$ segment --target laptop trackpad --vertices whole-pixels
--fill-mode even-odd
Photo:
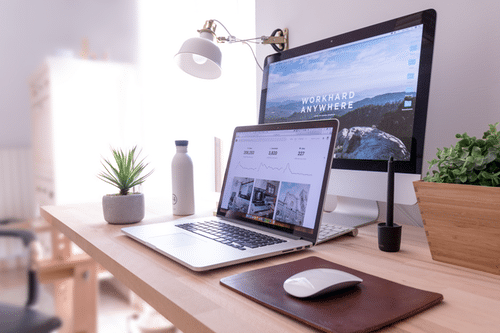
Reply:
[[[188,234],[180,233],[176,233],[172,234],[154,237],[147,239],[149,243],[158,248],[174,248],[188,246],[204,241]]]

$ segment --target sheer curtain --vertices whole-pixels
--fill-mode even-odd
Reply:
[[[155,171],[142,188],[147,197],[164,197],[170,205],[171,185],[171,160],[175,152],[174,140],[184,139],[189,140],[188,151],[193,160],[196,201],[203,200],[202,194],[209,194],[214,191],[214,137],[222,138],[225,144],[224,149],[227,154],[233,128],[238,125],[257,123],[256,78],[256,65],[248,46],[241,44],[221,44],[223,73],[219,79],[211,80],[197,79],[181,71],[174,62],[173,58],[185,40],[199,35],[197,30],[202,28],[205,21],[209,19],[216,19],[222,22],[233,35],[242,38],[255,37],[255,4],[253,0],[226,0],[204,1],[200,0],[166,1],[138,0],[139,20],[139,70],[142,89],[142,111],[143,153]],[[228,36],[223,27],[218,26],[216,31],[219,35]]]

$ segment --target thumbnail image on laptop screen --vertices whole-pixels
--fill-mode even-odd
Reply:
[[[292,230],[296,230],[307,233],[312,233],[318,212],[318,206],[321,201],[321,188],[324,183],[324,178],[328,176],[327,167],[331,162],[330,146],[332,138],[332,127],[324,128],[290,129],[265,131],[236,132],[235,135],[219,210],[223,214],[230,212],[232,217],[241,218]]]

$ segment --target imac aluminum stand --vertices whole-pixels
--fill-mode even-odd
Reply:
[[[327,195],[324,206],[324,210],[322,218],[322,223],[326,223],[335,225],[351,227],[359,227],[376,222],[379,216],[379,208],[376,201],[348,197]]]

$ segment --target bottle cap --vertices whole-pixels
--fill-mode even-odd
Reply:
[[[176,146],[188,146],[188,140],[176,140],[175,143]]]

